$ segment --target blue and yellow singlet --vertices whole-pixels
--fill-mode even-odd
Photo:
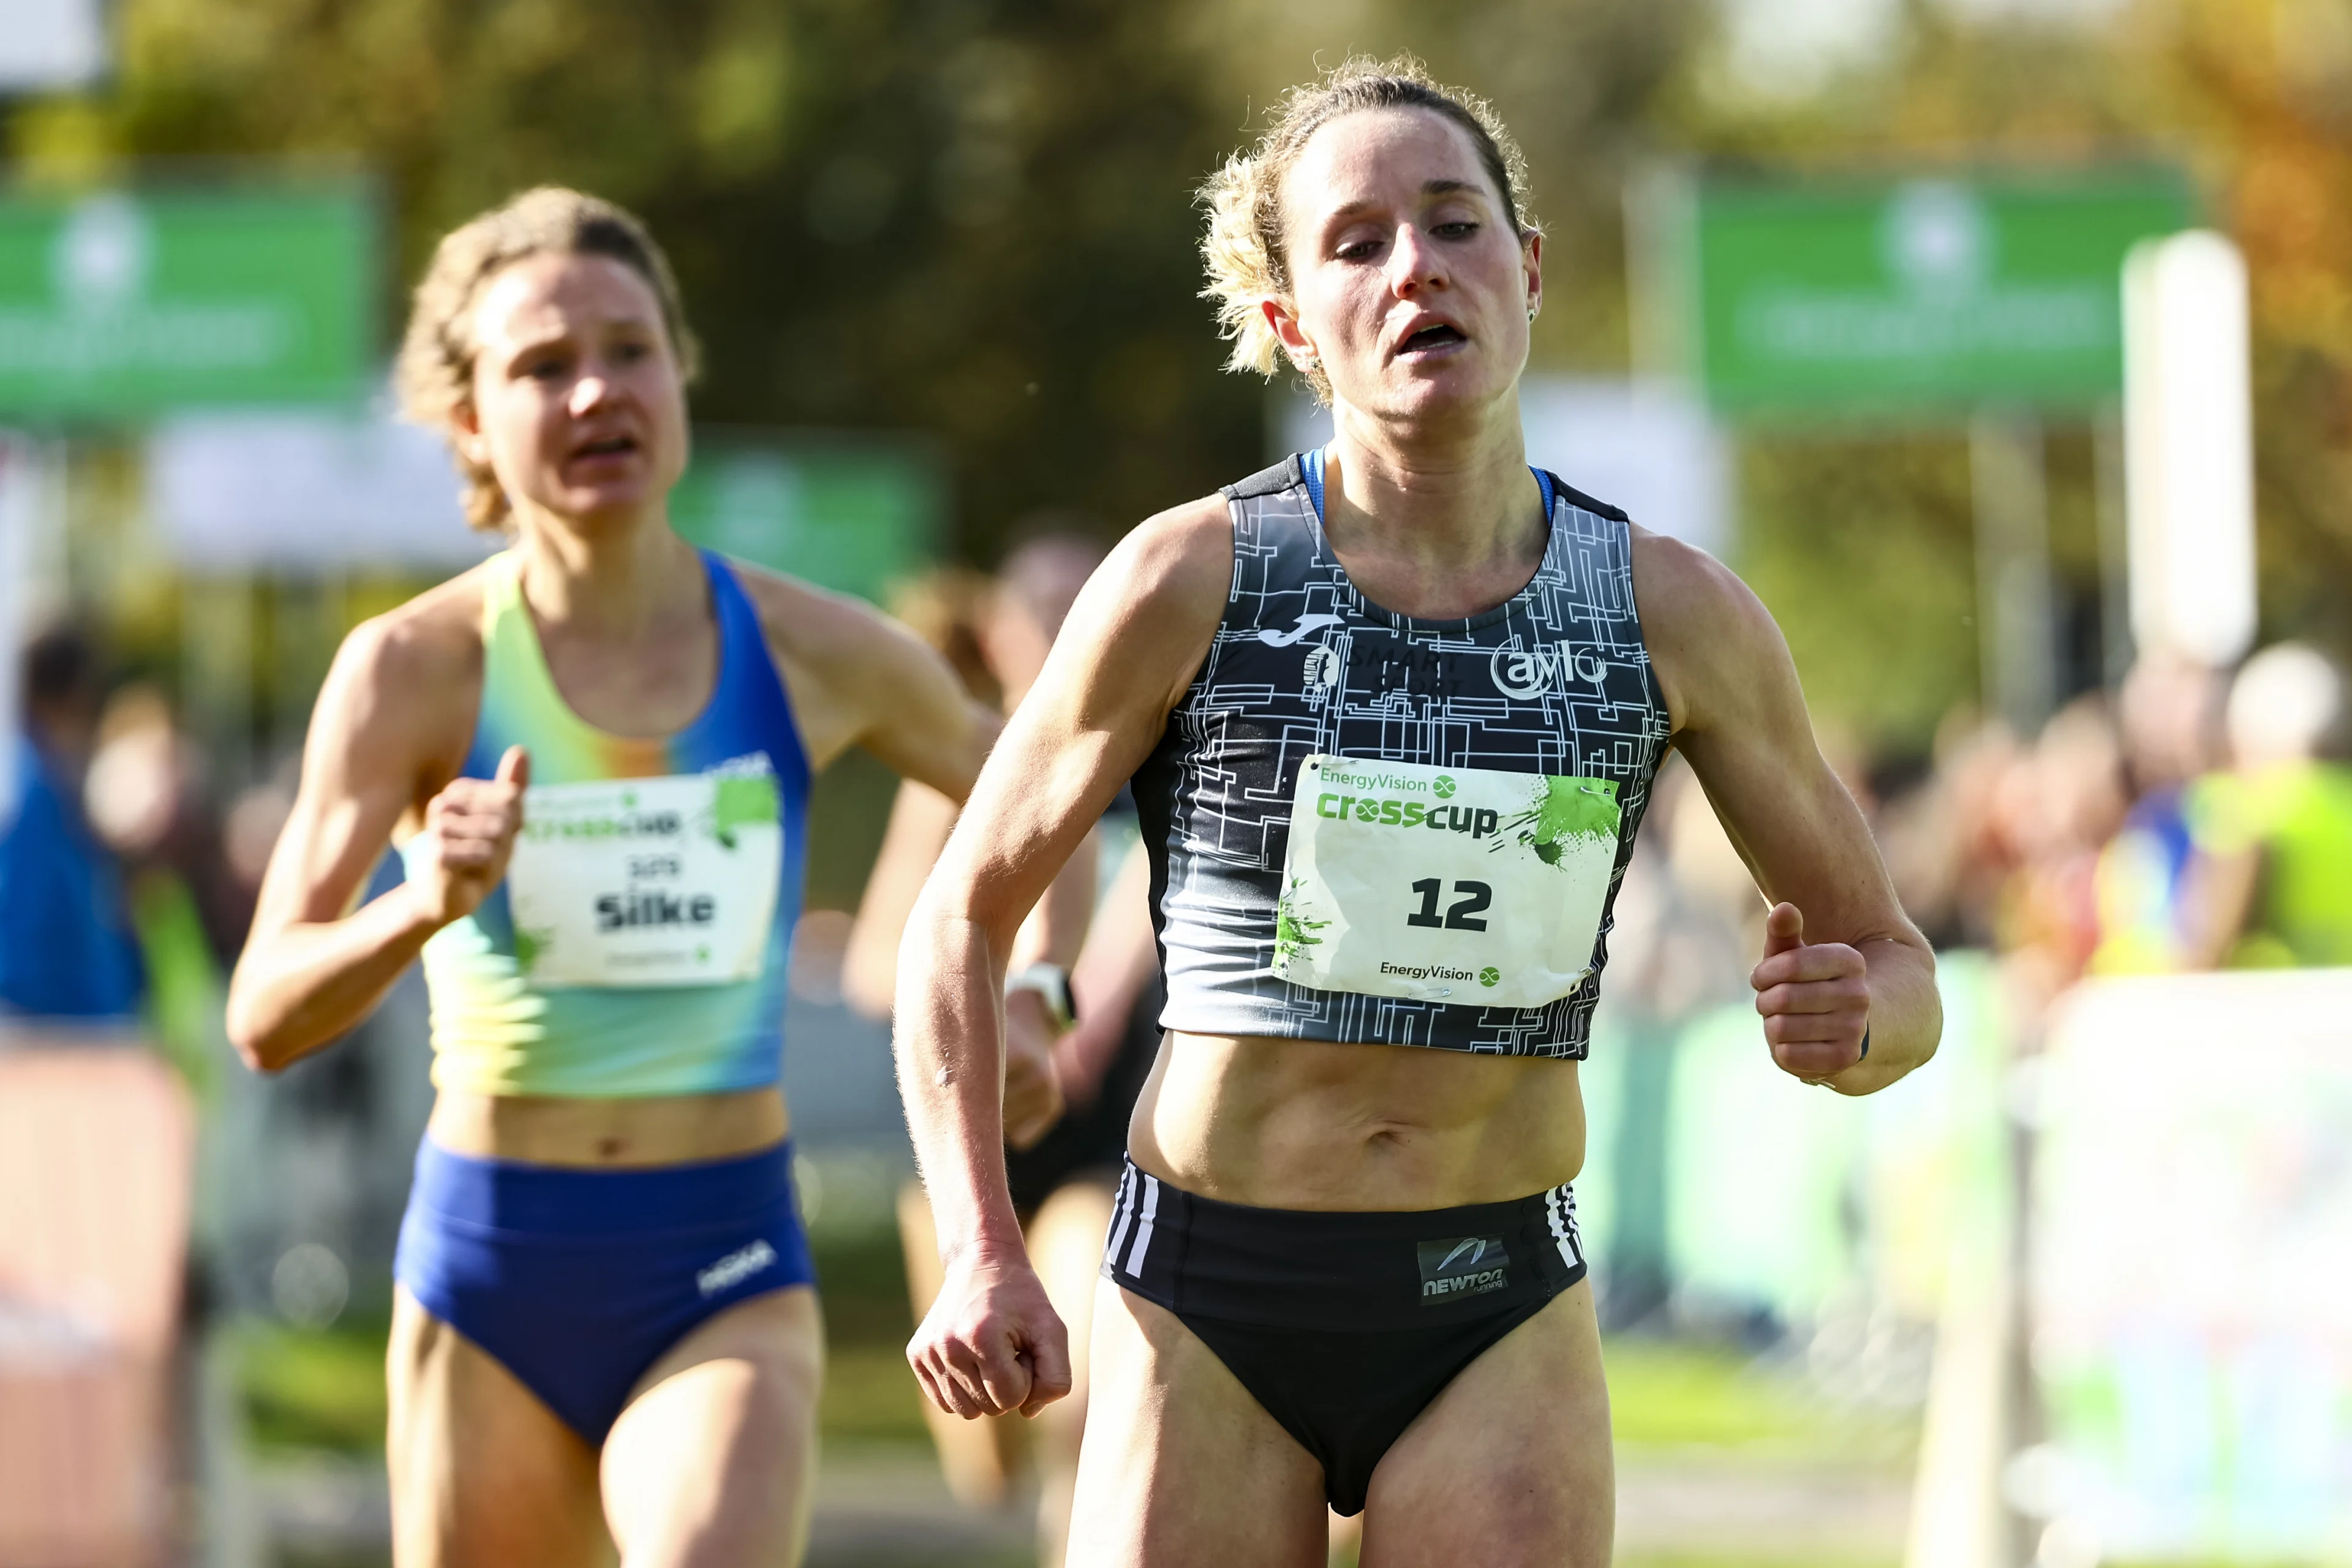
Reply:
[[[488,563],[483,608],[484,672],[479,717],[462,774],[488,779],[508,746],[525,746],[531,763],[523,827],[506,879],[474,912],[436,932],[422,952],[430,996],[436,1087],[484,1094],[614,1098],[723,1092],[762,1087],[779,1080],[788,952],[802,892],[810,772],[791,705],[751,603],[724,561],[703,552],[720,641],[717,681],[702,713],[667,739],[626,738],[596,729],[570,710],[557,689],[520,590],[519,557],[509,551]]]

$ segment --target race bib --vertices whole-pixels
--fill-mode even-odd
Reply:
[[[1477,1005],[1532,1008],[1575,990],[1590,970],[1617,850],[1620,808],[1614,781],[1318,756],[1307,758],[1297,778],[1277,926],[1274,973],[1295,984],[1318,989]]]
[[[777,784],[772,774],[704,774],[532,786],[524,795],[524,825],[515,842],[507,878],[519,968],[530,984],[542,986],[644,987],[724,984],[754,978],[762,971],[778,897],[782,851]]]

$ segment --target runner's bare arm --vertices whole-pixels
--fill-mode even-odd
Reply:
[[[1819,752],[1792,659],[1775,622],[1747,585],[1713,558],[1677,542],[1637,529],[1634,556],[1635,592],[1645,636],[1682,750],[1759,886],[1776,906],[1768,926],[1766,955],[1751,977],[1776,1061],[1793,1075],[1853,1094],[1870,1093],[1901,1078],[1933,1056],[1942,1027],[1931,949],[1903,911],[1861,811]]]
[[[927,786],[902,783],[896,795],[883,841],[862,893],[844,960],[843,984],[845,998],[860,1012],[876,1018],[888,1017],[896,984],[898,954],[908,915],[947,840],[958,813],[958,804]]]
[[[783,675],[811,767],[819,772],[853,746],[862,746],[894,772],[960,803],[967,796],[1001,725],[995,714],[970,698],[944,658],[906,628],[862,602],[740,564],[738,574],[758,607],[766,638]]]
[[[958,1277],[1027,1274],[1021,1234],[1005,1184],[999,1090],[1003,1055],[996,1000],[1016,928],[1126,780],[1149,754],[1205,654],[1222,614],[1232,572],[1230,522],[1221,497],[1154,517],[1122,542],[1080,595],[1034,687],[1009,724],[908,924],[896,1009],[899,1079],[950,1279],[909,1354],[931,1397],[959,1414],[1035,1406],[1066,1390],[1066,1363],[1057,1387],[1042,1355],[1032,1373],[995,1317],[989,1280],[964,1288]],[[1040,1289],[1024,1308],[1054,1322]]]
[[[944,658],[902,626],[859,603],[772,574],[746,571],[772,646],[784,669],[813,767],[822,767],[852,744],[859,744],[907,781],[876,879],[872,920],[890,922],[889,942],[897,943],[908,905],[930,864],[953,809],[966,799],[1001,726],[997,714],[971,700]],[[1017,1144],[1034,1142],[1061,1114],[1062,1098],[1051,1067],[1052,1029],[1036,995],[1015,1001],[1019,1046],[1004,1079],[1004,1107]],[[1046,958],[1066,965],[1074,959],[1090,913],[1095,871],[1090,856],[1078,856],[1041,900],[1024,931],[1023,959]],[[874,1000],[873,931],[862,908],[865,939],[856,953],[868,1006]]]
[[[226,1016],[229,1036],[245,1059],[259,1070],[275,1071],[338,1037],[366,1016],[436,929],[474,907],[503,873],[507,847],[520,820],[520,779],[450,781],[425,806],[423,830],[437,848],[417,877],[355,910],[353,904],[403,816],[453,772],[463,742],[447,737],[446,695],[478,679],[478,641],[446,636],[431,611],[363,623],[344,641],[315,706],[297,800],[265,876],[251,932],[232,980]],[[521,765],[519,752],[501,771],[510,776]]]

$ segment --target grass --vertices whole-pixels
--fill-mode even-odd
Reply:
[[[929,1444],[929,1438],[921,1411],[919,1391],[901,1352],[897,1348],[854,1344],[830,1347],[819,1413],[821,1438],[826,1444]]]
[[[821,1430],[829,1441],[926,1443],[917,1389],[902,1352],[913,1327],[896,1231],[869,1226],[848,1232],[821,1228],[813,1239],[824,1290],[829,1348],[827,1384],[820,1413]],[[348,1314],[326,1330],[305,1330],[257,1319],[236,1330],[247,1422],[256,1447],[264,1450],[310,1449],[360,1455],[382,1450],[386,1413],[383,1367],[389,1310]]]
[[[257,1447],[263,1450],[323,1449],[350,1455],[382,1451],[387,1406],[383,1371],[389,1314],[346,1316],[326,1330],[303,1330],[257,1320],[237,1328],[239,1359],[249,1432]]]
[[[1648,1463],[1672,1463],[1678,1453],[1765,1467],[1799,1460],[1899,1465],[1913,1442],[1908,1419],[1843,1407],[1824,1400],[1799,1373],[1759,1363],[1730,1348],[1627,1337],[1605,1344],[1616,1436],[1622,1454]],[[829,1362],[819,1426],[828,1446],[927,1448],[929,1437],[902,1346],[913,1328],[898,1237],[887,1222],[820,1225],[813,1237],[828,1323]],[[381,1451],[385,1408],[383,1367],[387,1315],[352,1315],[323,1331],[257,1322],[238,1330],[247,1410],[256,1446],[264,1451],[323,1450],[361,1457]],[[1618,1568],[1896,1568],[1892,1559],[1799,1557],[1756,1554],[1622,1553]],[[855,1568],[918,1568],[917,1559],[899,1563],[860,1557]],[[362,1568],[320,1556],[295,1568]],[[1003,1568],[1024,1560],[1018,1553],[1003,1558]],[[993,1560],[970,1568],[1000,1568]]]
[[[1898,1460],[1908,1451],[1908,1420],[1830,1405],[1796,1376],[1764,1368],[1731,1349],[1647,1339],[1613,1339],[1606,1348],[1616,1439],[1629,1452],[1704,1448],[1763,1458],[1840,1458]],[[821,1227],[814,1238],[828,1325],[829,1366],[819,1421],[829,1441],[926,1443],[916,1386],[902,1352],[913,1327],[898,1238],[887,1226]],[[260,1447],[364,1452],[381,1448],[385,1413],[383,1366],[388,1314],[352,1314],[323,1331],[256,1321],[239,1331],[248,1418]]]
[[[1908,1459],[1916,1446],[1916,1414],[1861,1409],[1830,1403],[1799,1374],[1771,1367],[1727,1347],[1643,1337],[1611,1340],[1604,1346],[1614,1434],[1620,1450],[1636,1454],[1702,1447],[1761,1459],[1835,1459],[1894,1462]]]

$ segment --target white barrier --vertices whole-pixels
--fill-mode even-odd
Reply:
[[[2041,1132],[2034,1180],[2031,1293],[2033,1361],[2050,1415],[2051,1442],[2026,1468],[2034,1501],[2089,1552],[2142,1560],[2224,1556],[2269,1562],[2352,1563],[2352,970],[2215,974],[2093,983],[2062,1002],[2029,1103]]]

